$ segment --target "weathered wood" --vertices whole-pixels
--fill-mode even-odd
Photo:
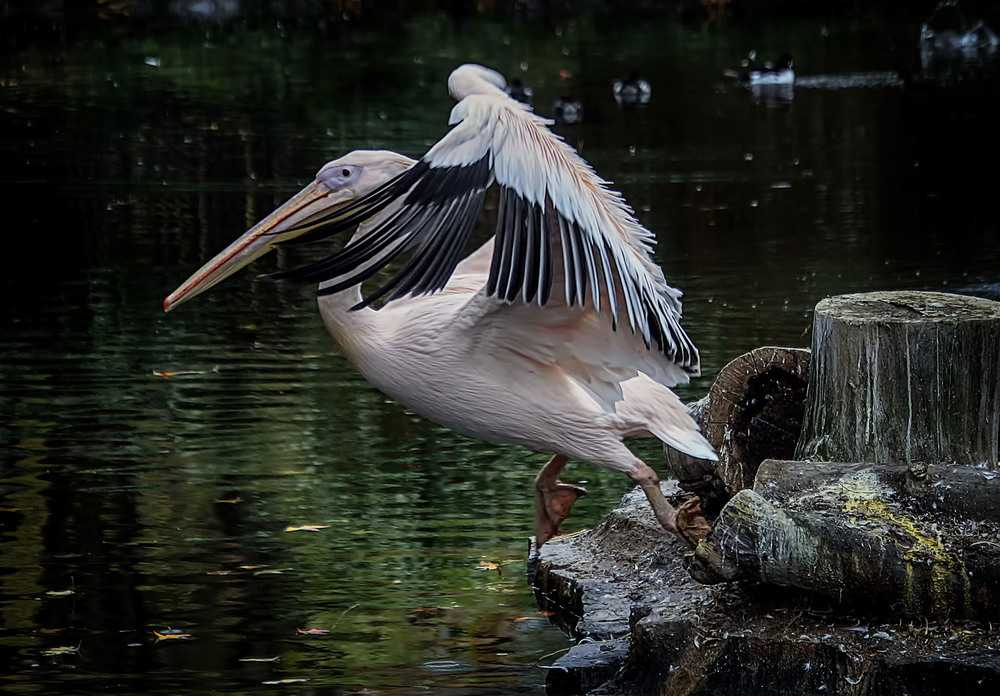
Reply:
[[[747,579],[809,590],[835,599],[908,618],[924,617],[998,619],[1000,610],[1000,474],[968,467],[851,464],[768,460],[761,465],[754,490],[741,492],[724,507],[709,536],[696,550],[688,570],[701,582],[715,582]],[[976,500],[979,510],[971,510],[963,498]]]
[[[1000,302],[948,294],[906,291],[865,293],[827,298],[817,305],[813,324],[812,359],[802,434],[795,452],[796,459],[878,462],[952,461],[997,467],[1000,426]]]
[[[792,456],[801,428],[809,366],[809,350],[769,346],[755,349],[733,360],[722,369],[706,396],[691,407],[692,415],[719,456],[719,462],[710,462],[685,455],[665,447],[668,463],[683,489],[701,495],[703,508],[709,511],[716,510],[738,491],[752,486],[758,466],[766,458],[788,458]]]
[[[950,516],[957,523],[961,521],[1000,523],[1000,473],[984,468],[959,465],[928,465],[923,463],[888,465],[876,465],[864,463],[810,462],[772,460],[762,463],[753,488],[775,505],[783,505],[799,496],[820,493],[841,482],[867,471],[881,482],[883,487],[895,491],[905,499],[908,508],[920,515]]]
[[[1000,417],[1000,303],[940,293],[896,292],[840,296],[819,302],[816,312],[804,421],[796,458],[848,460],[854,464],[772,460],[760,465],[753,491],[739,492],[722,510],[710,536],[697,549],[689,568],[694,578],[707,582],[748,579],[806,590],[906,616],[1000,618],[1000,475],[985,467],[996,467]]]

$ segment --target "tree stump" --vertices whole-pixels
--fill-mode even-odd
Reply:
[[[796,459],[863,462],[956,462],[997,467],[1000,430],[1000,302],[949,294],[905,291],[843,295],[822,300],[815,309],[812,345],[812,361],[802,433],[795,454]]]
[[[760,463],[768,458],[787,459],[793,456],[801,428],[810,360],[809,350],[769,346],[755,349],[733,360],[722,369],[706,396],[691,406],[692,415],[719,456],[717,463],[695,458],[665,447],[667,460],[682,489],[699,495],[706,512],[716,511],[738,491],[751,487]]]
[[[753,491],[741,491],[722,509],[710,535],[697,547],[688,570],[703,583],[747,579],[800,588],[911,617],[1000,618],[1000,476],[995,472],[1000,424],[1000,302],[938,293],[882,292],[834,297],[820,302],[815,311],[812,355],[802,433],[797,449],[797,459],[847,461],[769,461],[760,466]]]

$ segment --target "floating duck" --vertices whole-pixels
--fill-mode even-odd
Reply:
[[[756,51],[751,51],[747,59],[743,61],[744,71],[738,71],[726,70],[725,74],[738,80],[742,83],[749,86],[762,85],[792,85],[795,81],[795,75],[792,56],[787,53],[782,54],[773,64],[768,62],[761,67],[755,66]]]
[[[639,105],[648,103],[651,96],[651,87],[648,81],[639,77],[638,73],[632,72],[626,80],[616,79],[613,83],[613,92],[616,102],[621,105]]]
[[[514,78],[504,90],[509,96],[518,101],[529,106],[533,106],[533,90],[529,87],[523,84],[521,80]]]
[[[994,31],[981,20],[971,23],[966,17],[955,0],[943,0],[937,4],[925,23],[921,26],[920,39],[921,62],[924,69],[951,63],[966,63],[972,66],[994,57],[1000,44],[1000,39]]]
[[[564,96],[557,99],[553,107],[553,115],[555,120],[559,123],[571,125],[580,122],[583,117],[583,104],[578,100],[568,96]]]

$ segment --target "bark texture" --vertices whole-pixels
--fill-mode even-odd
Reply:
[[[794,458],[828,461],[883,462],[956,462],[996,467],[1000,432],[1000,302],[943,293],[902,291],[845,295],[825,299],[817,305],[814,318],[811,367],[803,428]]]
[[[801,429],[810,359],[809,350],[768,346],[755,349],[733,360],[722,369],[705,398],[692,405],[692,415],[719,456],[718,463],[697,459],[665,447],[668,462],[682,489],[701,495],[703,509],[709,512],[716,511],[737,492],[752,486],[759,463],[768,458],[789,459],[793,454]]]
[[[769,460],[761,465],[754,489],[741,492],[724,508],[709,538],[698,547],[688,567],[695,578],[709,583],[742,579],[804,589],[878,613],[914,619],[921,617],[996,620],[1000,612],[1000,474],[970,467],[910,465],[874,465]],[[976,510],[971,510],[968,501],[975,501]]]
[[[746,579],[805,590],[908,617],[1000,619],[1000,477],[995,472],[1000,421],[1000,303],[942,293],[896,292],[839,296],[822,301],[816,308],[809,382],[797,457],[822,461],[770,461],[760,467],[753,491],[743,490],[722,509],[710,535],[697,549],[689,567],[694,577],[706,583]],[[854,463],[829,463],[830,456]]]

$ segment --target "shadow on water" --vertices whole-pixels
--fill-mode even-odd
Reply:
[[[534,610],[523,564],[531,521],[530,482],[545,456],[469,441],[413,416],[366,385],[329,340],[307,293],[262,282],[255,275],[302,259],[284,251],[165,317],[161,299],[195,268],[305,183],[324,161],[354,148],[380,146],[418,156],[444,132],[450,104],[443,82],[454,65],[470,60],[491,64],[531,86],[540,112],[570,91],[584,106],[584,120],[555,128],[617,186],[660,240],[657,254],[670,281],[685,290],[685,324],[702,351],[705,375],[681,393],[692,398],[732,357],[761,344],[807,345],[812,305],[828,294],[887,288],[951,289],[995,297],[1000,247],[991,178],[978,173],[997,156],[997,93],[986,77],[958,85],[916,79],[900,84],[802,84],[772,104],[727,80],[722,73],[753,48],[773,54],[789,50],[803,76],[919,74],[918,39],[928,8],[842,18],[810,15],[778,22],[745,16],[714,23],[674,12],[547,14],[545,6],[445,13],[401,9],[393,16],[353,14],[363,2],[277,17],[237,3],[137,3],[106,3],[69,18],[59,4],[6,3],[0,56],[0,173],[5,251],[0,287],[0,559],[0,685],[13,693],[257,692],[268,682],[303,679],[316,693],[539,693],[550,654],[568,641]],[[628,487],[625,478],[579,465],[569,472],[591,488],[566,527],[592,526]],[[611,84],[634,71],[651,82],[651,97],[636,109],[616,104]],[[651,462],[662,462],[655,443],[637,442],[637,451]],[[196,15],[211,4],[221,15]]]

